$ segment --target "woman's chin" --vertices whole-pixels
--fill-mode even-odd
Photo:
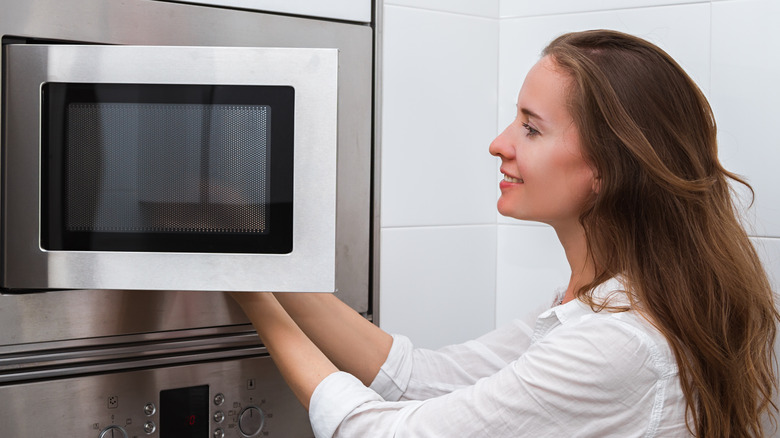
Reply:
[[[518,214],[518,212],[512,210],[507,208],[502,208],[502,206],[500,202],[499,203],[497,207],[498,213],[505,217],[521,220],[528,220],[528,219]]]

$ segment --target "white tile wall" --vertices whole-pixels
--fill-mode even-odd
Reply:
[[[389,5],[404,6],[413,7],[419,9],[426,9],[438,11],[455,13],[492,18],[498,18],[499,14],[499,0],[397,0],[388,0],[383,3]]]
[[[578,13],[596,11],[642,8],[653,6],[699,3],[709,3],[709,0],[563,0],[549,1],[527,0],[500,0],[500,13],[502,18],[560,14]]]
[[[563,249],[558,240],[554,230],[548,226],[535,227],[511,225],[499,225],[497,237],[496,326],[500,326],[514,319],[523,319],[532,327],[536,316],[551,305],[556,294],[567,287],[570,274],[570,269]]]
[[[725,167],[748,178],[756,193],[754,206],[747,219],[756,235],[780,237],[780,136],[777,132],[780,96],[780,35],[777,31],[777,25],[780,18],[780,2],[772,0],[717,2],[712,4],[712,74],[711,101],[718,122],[720,155]]]
[[[489,144],[495,134],[498,48],[498,20],[386,5],[383,71],[383,130],[381,164],[381,226],[453,225],[494,223],[494,162],[488,151]]]
[[[590,29],[604,28],[627,32],[647,39],[663,48],[687,71],[705,92],[709,89],[710,4],[691,4],[678,6],[620,10],[577,14],[567,14],[502,20],[500,32],[498,114],[499,125],[503,127],[511,122],[516,113],[516,98],[527,71],[538,61],[541,50],[555,37],[566,32]],[[500,217],[499,223],[520,223],[512,219]],[[494,181],[501,179],[496,170]],[[497,195],[499,190],[494,186]]]
[[[381,233],[380,325],[384,330],[409,336],[417,347],[435,348],[472,339],[491,330],[494,326],[495,316],[495,289],[496,237],[494,225],[479,226],[433,227],[383,229]]]

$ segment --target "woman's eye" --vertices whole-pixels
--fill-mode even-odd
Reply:
[[[535,136],[540,134],[540,132],[531,126],[527,123],[522,123],[522,125],[527,131],[527,136]]]

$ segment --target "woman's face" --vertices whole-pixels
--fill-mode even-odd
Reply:
[[[582,156],[578,131],[566,105],[566,88],[569,82],[569,77],[558,71],[551,58],[545,56],[529,72],[519,93],[516,119],[490,144],[489,152],[501,159],[501,173],[505,176],[500,183],[501,196],[498,201],[498,211],[503,215],[525,220],[539,221],[557,227],[577,223],[585,201],[594,189],[594,173]]]

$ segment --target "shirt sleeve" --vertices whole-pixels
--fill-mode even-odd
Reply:
[[[461,344],[449,346],[438,350],[414,349],[410,340],[403,336],[393,334],[393,343],[387,359],[372,383],[370,387],[386,400],[422,400],[446,394],[463,387],[473,385],[479,379],[493,374],[506,366],[522,354],[530,345],[532,330],[527,324],[518,319],[509,324],[472,341]]]
[[[600,436],[599,432],[610,431],[611,436],[644,436],[651,426],[653,407],[658,404],[664,388],[675,377],[670,373],[662,374],[657,366],[658,349],[638,333],[623,328],[613,321],[606,323],[593,319],[583,324],[558,327],[541,341],[534,344],[520,358],[492,375],[444,395],[423,400],[388,401],[353,377],[340,372],[329,376],[315,390],[309,407],[312,424],[316,437],[363,437],[474,436],[506,437],[527,436]]]

